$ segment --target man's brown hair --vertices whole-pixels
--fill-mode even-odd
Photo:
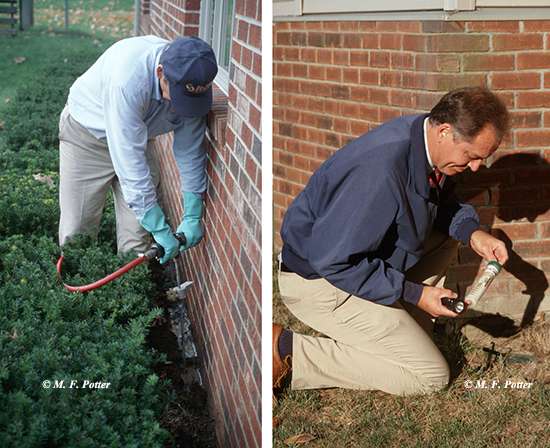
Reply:
[[[453,90],[444,95],[429,114],[429,125],[436,126],[446,123],[451,124],[456,140],[471,143],[474,139],[488,124],[492,126],[499,143],[510,129],[510,117],[506,106],[498,96],[486,87],[467,87]]]

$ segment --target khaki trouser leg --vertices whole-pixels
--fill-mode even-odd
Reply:
[[[293,273],[279,272],[279,285],[284,303],[295,316],[309,326],[325,334],[329,338],[315,338],[294,333],[292,389],[305,389],[339,387],[354,389],[375,389],[398,395],[430,392],[444,387],[449,381],[449,368],[444,358],[429,336],[399,302],[390,307],[377,304],[348,294],[332,286],[325,279],[307,280]],[[435,257],[426,258],[432,265],[429,278],[434,277],[439,281],[445,275],[435,271],[445,268]]]
[[[129,209],[123,197],[122,190],[116,176],[107,145],[97,139],[69,115],[67,106],[60,117],[60,204],[61,212],[59,230],[59,242],[61,247],[76,234],[87,234],[96,238],[103,209],[109,189],[113,187],[117,225],[117,243],[119,252],[126,252],[132,249],[141,252],[147,250],[150,240],[148,232],[142,228],[133,211]],[[147,158],[154,181],[158,184],[158,166],[154,149],[154,145],[151,141],[147,151]]]

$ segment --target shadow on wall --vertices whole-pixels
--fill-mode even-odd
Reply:
[[[522,283],[525,287],[520,293],[529,297],[520,322],[498,314],[485,313],[473,310],[467,311],[458,323],[460,327],[470,324],[495,337],[512,334],[533,322],[549,286],[548,280],[544,272],[535,265],[537,258],[549,255],[543,253],[544,248],[540,244],[535,221],[550,210],[549,198],[545,197],[544,187],[550,186],[550,167],[538,154],[522,153],[502,156],[488,167],[481,167],[477,173],[464,173],[458,178],[459,192],[464,198],[482,195],[485,198],[489,187],[489,201],[483,205],[474,200],[468,202],[475,204],[483,223],[490,224],[492,234],[506,243],[510,257],[503,269]],[[511,291],[509,298],[519,297]],[[513,222],[518,224],[513,226],[505,225]],[[493,228],[497,224],[502,224],[502,227]]]

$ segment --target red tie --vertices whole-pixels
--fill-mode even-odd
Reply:
[[[433,172],[430,174],[430,178],[429,181],[431,186],[435,188],[439,187],[441,183],[441,181],[443,177],[443,173],[441,173],[436,167]]]

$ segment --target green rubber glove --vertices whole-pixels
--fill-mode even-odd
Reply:
[[[164,214],[157,203],[153,208],[145,212],[139,223],[148,231],[151,232],[156,242],[163,247],[165,252],[164,256],[160,259],[160,263],[162,264],[177,256],[179,248],[179,241],[173,236],[170,228],[166,222]]]
[[[180,250],[185,250],[195,246],[200,243],[204,235],[201,224],[203,208],[203,197],[191,192],[183,192],[184,212],[185,213],[182,221],[177,230],[178,233],[183,232],[186,238],[186,244],[180,247]]]

